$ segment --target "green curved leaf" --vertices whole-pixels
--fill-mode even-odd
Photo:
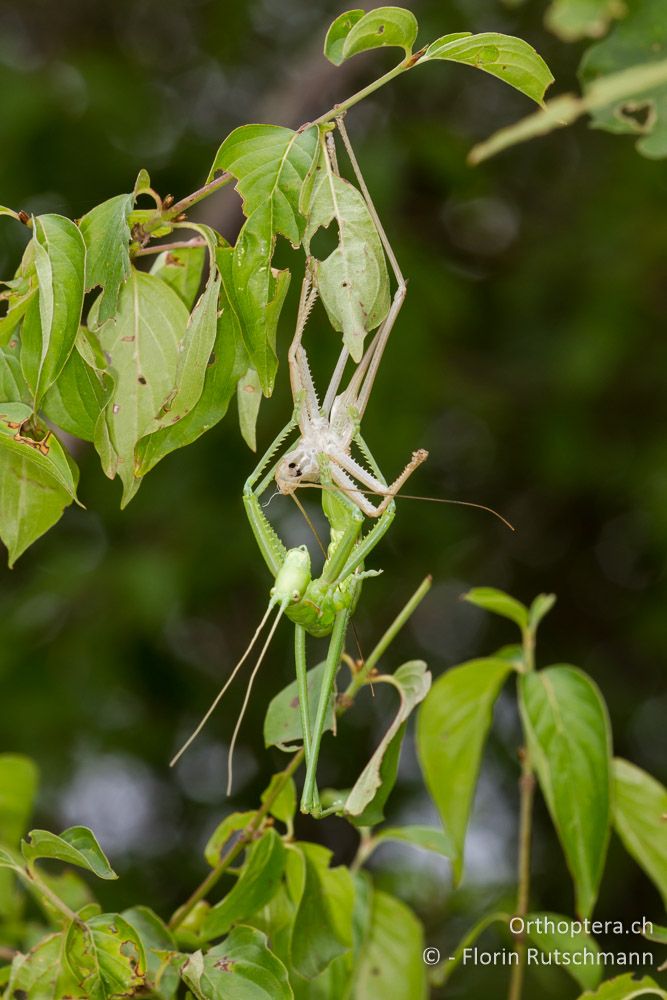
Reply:
[[[223,850],[233,834],[238,832],[248,825],[256,816],[256,810],[241,812],[235,812],[224,818],[216,828],[206,844],[204,851],[204,856],[209,865],[214,869],[219,864]]]
[[[401,827],[386,827],[374,833],[373,840],[378,845],[387,842],[400,842],[450,858],[453,854],[453,849],[450,841],[445,832],[434,827],[418,825],[409,825]]]
[[[87,1000],[114,1000],[130,996],[145,983],[146,960],[142,941],[134,927],[118,914],[101,914],[90,919],[82,926],[76,923],[72,923],[67,934],[66,945],[67,961],[84,990]]]
[[[95,350],[90,341],[93,335],[83,327],[78,332],[74,348],[57,380],[50,388],[43,400],[42,409],[46,417],[63,430],[83,440],[94,441],[97,422],[106,404],[111,385],[107,374],[97,368],[94,360]]]
[[[171,286],[177,293],[189,310],[193,307],[201,284],[204,267],[206,260],[206,249],[202,246],[192,246],[179,248],[162,252],[156,259],[151,269],[152,274]]]
[[[307,255],[311,253],[310,244],[319,228],[327,228],[335,221],[338,231],[338,246],[327,258],[321,261],[313,257],[311,261],[312,273],[330,321],[335,329],[343,332],[343,339],[353,359],[358,362],[361,358],[366,333],[376,328],[386,316],[390,307],[389,279],[382,244],[364,199],[358,190],[334,171],[326,146],[325,137],[322,134],[317,167],[306,212],[308,219],[304,240]]]
[[[485,610],[514,621],[522,630],[528,628],[529,618],[528,609],[521,603],[502,591],[489,587],[477,587],[463,595],[463,600]]]
[[[322,973],[332,961],[349,950],[353,943],[352,921],[354,906],[354,884],[349,870],[344,867],[329,868],[332,852],[319,845],[299,841],[288,850],[286,873],[290,895],[297,905],[297,912],[292,926],[290,954],[294,968],[307,979],[312,979]]]
[[[247,125],[236,129],[224,140],[216,155],[209,176],[210,181],[218,171],[229,171],[237,180],[236,188],[242,197],[244,215],[249,218],[259,209],[268,205],[268,230],[270,234],[281,234],[295,246],[300,243],[305,223],[299,211],[300,192],[317,150],[317,129],[310,128],[300,132],[274,125]]]
[[[396,715],[370,760],[355,783],[345,802],[344,811],[358,826],[374,826],[384,818],[384,806],[395,782],[403,737],[407,720],[414,709],[427,697],[431,684],[431,675],[423,661],[413,661],[400,666],[391,677],[391,682],[399,692],[400,704]]]
[[[65,507],[75,500],[78,471],[54,435],[44,425],[41,429],[42,438],[38,443],[25,435],[23,425],[32,418],[32,408],[22,403],[0,403],[0,537],[8,549],[10,566],[38,538],[58,521]]]
[[[262,388],[257,370],[249,367],[237,382],[237,399],[240,431],[243,439],[252,451],[256,451],[256,427],[262,396]]]
[[[545,798],[575,884],[577,912],[580,917],[589,917],[595,903],[604,866],[609,835],[611,787],[611,733],[605,704],[597,687],[582,671],[567,665],[557,665],[538,672],[520,676],[519,703],[530,754]]]
[[[173,390],[180,359],[179,345],[183,342],[189,318],[188,311],[176,292],[158,278],[134,269],[121,289],[116,317],[101,325],[97,331],[100,343],[108,359],[113,388],[96,430],[95,445],[101,457],[105,473],[110,479],[119,474],[124,486],[122,505],[126,505],[139,487],[140,479],[135,476],[135,446],[147,434]]]
[[[146,984],[155,1000],[173,1000],[178,990],[180,979],[179,971],[175,966],[177,962],[183,962],[185,956],[180,956],[173,936],[162,920],[150,909],[144,906],[138,906],[124,911],[121,915],[140,937],[146,957]]]
[[[284,965],[269,949],[266,935],[251,927],[238,927],[232,931],[225,941],[211,949],[205,955],[199,951],[190,956],[182,970],[182,978],[198,1000],[293,1000],[293,994]]]
[[[464,844],[484,745],[491,722],[493,707],[501,687],[514,668],[512,660],[491,658],[471,661],[448,671],[435,682],[418,715],[416,736],[418,755],[428,789],[439,811],[445,833],[451,842],[454,879],[457,884],[463,873]]]
[[[83,303],[86,249],[82,235],[74,223],[59,215],[47,214],[35,218],[32,245],[35,270],[38,282],[38,296],[31,297],[24,315],[21,332],[21,362],[23,374],[33,394],[36,407],[62,370],[73,347],[80,323]]]
[[[100,324],[115,315],[121,286],[130,275],[130,263],[129,246],[131,234],[128,219],[134,203],[135,194],[122,194],[111,198],[91,210],[78,222],[86,247],[85,283],[87,292],[98,286],[102,289],[98,307]]]
[[[32,830],[21,844],[22,854],[28,863],[43,859],[59,860],[89,870],[100,878],[107,880],[118,878],[91,830],[82,826],[74,826],[66,830],[59,836],[44,830]]]
[[[667,788],[643,770],[625,760],[618,758],[613,761],[614,788],[613,811],[614,826],[627,851],[643,869],[659,890],[667,908]]]
[[[361,949],[354,980],[353,995],[356,1000],[425,1000],[428,995],[427,967],[422,957],[424,946],[423,928],[410,909],[403,902],[388,894],[374,889],[372,897],[369,929]]]
[[[494,76],[513,87],[540,104],[548,87],[553,83],[554,78],[546,63],[533,47],[522,39],[498,33],[488,32],[479,34],[461,33],[446,35],[431,44],[417,65],[423,64],[436,59],[464,63]]]
[[[364,9],[353,9],[340,14],[331,24],[325,37],[324,50],[325,57],[336,66],[341,65],[344,60],[343,50],[345,41],[352,27],[365,16]]]
[[[418,23],[413,13],[409,10],[394,6],[387,6],[377,8],[365,14],[359,10],[349,11],[339,16],[330,27],[325,42],[325,56],[337,66],[355,54],[381,47],[397,47],[403,49],[406,56],[410,56],[418,31]]]
[[[526,925],[526,936],[530,942],[547,955],[558,951],[561,957],[553,964],[559,964],[579,985],[583,989],[594,989],[600,982],[604,969],[603,965],[586,963],[585,952],[597,957],[600,949],[594,938],[580,929],[581,925],[575,926],[570,918],[550,912],[530,913],[525,917]],[[557,929],[565,925],[566,929]],[[579,956],[578,962],[575,956]]]
[[[211,908],[204,921],[200,934],[204,940],[210,940],[223,935],[236,923],[242,922],[268,903],[277,890],[285,865],[285,849],[281,839],[273,829],[268,829],[257,842],[248,849],[245,863],[235,884],[218,904]]]

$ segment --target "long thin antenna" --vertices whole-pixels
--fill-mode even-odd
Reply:
[[[416,500],[435,503],[463,506],[482,510],[491,514],[499,520],[514,533],[516,528],[502,515],[491,507],[478,503],[467,501],[412,495],[398,493],[393,495],[394,498]],[[332,488],[319,483],[304,482],[300,484],[299,488],[316,488],[333,492],[341,492],[353,495],[357,493],[373,496],[389,496],[389,492],[380,491],[358,488],[350,489],[339,486]]]
[[[297,497],[295,492],[291,492],[290,495],[294,501],[308,525],[324,557],[326,558],[326,550],[318,532],[317,531],[313,522],[298,498]]]
[[[243,655],[236,665],[230,676],[212,703],[200,722],[197,727],[170,762],[170,767],[173,767],[184,753],[199,735],[213,713],[251,651],[268,618],[271,611],[274,605],[270,602],[264,615]]]
[[[249,701],[254,681],[264,657],[273,637],[286,606],[286,602],[283,602],[280,606],[277,614],[250,678],[247,688],[243,704],[235,727],[230,745],[228,757],[228,772],[227,793],[228,797],[231,793],[233,775],[233,756],[236,742]]]

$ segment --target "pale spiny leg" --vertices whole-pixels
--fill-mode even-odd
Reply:
[[[331,473],[333,481],[343,490],[349,493],[351,486],[353,500],[368,517],[377,517],[383,513],[409,477],[428,457],[428,452],[422,449],[415,451],[401,474],[387,486],[366,470],[348,454],[341,449],[333,449],[327,456],[331,462]],[[351,477],[355,478],[361,484],[384,498],[378,505],[373,505],[363,493],[356,487]]]
[[[293,400],[299,414],[299,423],[301,430],[305,431],[303,416],[309,423],[319,415],[319,406],[316,392],[305,353],[301,343],[303,334],[307,320],[317,297],[317,289],[313,288],[310,276],[307,274],[303,279],[295,333],[288,352],[288,363]]]

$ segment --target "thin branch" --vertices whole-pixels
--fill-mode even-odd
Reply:
[[[206,241],[200,238],[194,238],[188,241],[178,241],[169,243],[159,244],[141,248],[135,251],[134,256],[142,256],[183,249],[195,247],[202,247],[206,246]]]

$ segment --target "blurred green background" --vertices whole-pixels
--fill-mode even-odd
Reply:
[[[474,171],[465,164],[472,143],[531,110],[527,100],[486,75],[446,64],[421,68],[353,110],[347,121],[369,185],[411,287],[367,412],[365,435],[389,478],[396,475],[415,446],[428,447],[431,459],[411,481],[411,492],[494,505],[517,526],[515,535],[483,512],[404,500],[391,532],[372,559],[385,575],[366,584],[356,621],[362,649],[368,649],[426,573],[434,574],[433,590],[386,660],[390,670],[407,658],[426,658],[435,673],[515,639],[511,628],[458,601],[469,585],[499,585],[527,602],[539,591],[556,591],[559,603],[542,628],[538,662],[572,662],[592,673],[608,700],[617,752],[666,779],[667,742],[664,650],[667,637],[667,400],[666,165],[637,156],[632,141],[578,127],[514,150]],[[226,747],[243,694],[240,684],[174,773],[166,765],[240,654],[264,608],[270,581],[244,518],[240,489],[255,460],[241,441],[232,411],[218,428],[153,471],[125,513],[118,510],[119,484],[105,481],[91,448],[75,444],[86,510],[69,509],[57,527],[0,577],[0,748],[33,755],[43,773],[37,825],[58,829],[75,822],[91,825],[122,877],[101,891],[108,910],[145,901],[167,916],[205,871],[200,849],[224,811],[252,806],[282,756],[262,749],[261,724],[268,700],[291,678],[290,629],[284,625],[260,677],[241,736],[233,801],[224,798]],[[345,6],[320,0],[200,0],[89,2],[0,3],[0,201],[14,208],[79,216],[101,200],[130,189],[139,167],[148,167],[157,190],[180,197],[201,184],[220,140],[238,124],[260,120],[295,126],[323,111],[393,63],[391,52],[359,57],[337,71],[319,55],[325,28]],[[509,692],[501,699],[480,785],[462,889],[452,892],[446,861],[385,847],[374,862],[378,877],[416,907],[426,926],[427,941],[448,953],[464,928],[495,902],[511,906],[516,830],[518,721]],[[574,88],[581,46],[566,46],[544,31],[541,0],[510,8],[497,0],[413,2],[425,42],[452,30],[499,30],[524,36],[546,57],[556,76],[555,92]],[[344,788],[367,761],[393,703],[380,692],[345,718],[342,739],[324,741],[320,780]],[[611,919],[663,916],[657,894],[613,841],[597,917]],[[538,804],[533,907],[572,913],[572,888],[542,803]],[[408,739],[389,813],[392,822],[436,822]],[[298,835],[322,841],[349,863],[357,836],[344,821],[299,819]],[[227,189],[200,207],[197,215],[233,239],[241,221],[237,195]],[[494,996],[505,972],[470,968],[453,978],[448,997]],[[259,448],[265,448],[291,411],[283,363],[277,391],[260,413]],[[315,373],[323,386],[337,348],[318,309],[307,332]],[[562,971],[532,972],[532,996],[567,998],[577,994]],[[292,503],[278,497],[268,511],[290,543],[308,531]],[[11,275],[21,248],[13,226],[0,229],[0,273]],[[283,362],[295,311],[298,273],[282,320],[279,346]],[[298,262],[283,246],[280,265]]]

